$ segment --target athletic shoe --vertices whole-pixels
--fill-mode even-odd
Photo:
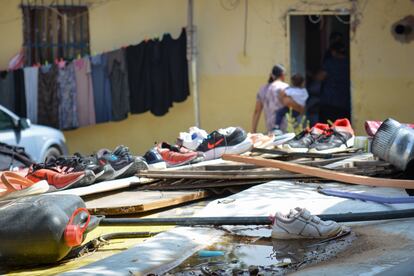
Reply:
[[[197,148],[203,141],[208,135],[206,131],[197,127],[191,127],[190,126],[188,134],[187,132],[180,132],[179,137],[178,139],[177,137],[177,145],[182,146],[188,149],[192,150],[196,150]]]
[[[62,190],[70,188],[82,187],[87,183],[91,183],[94,181],[95,177],[94,173],[89,170],[85,170],[81,172],[69,172],[59,171],[51,169],[46,169],[36,164],[31,167],[27,176],[25,177],[34,182],[45,180],[47,181],[49,185],[54,186],[58,190]]]
[[[139,170],[144,170],[148,169],[148,165],[146,163],[143,159],[139,157],[135,157],[131,155],[128,148],[124,146],[119,146],[112,152],[108,150],[104,149],[98,151],[97,156],[98,162],[102,165],[110,165],[114,170],[113,179],[123,178],[135,175]]]
[[[333,221],[323,221],[318,217],[310,214],[310,212],[305,209],[297,207],[287,215],[284,215],[280,213],[276,213],[272,227],[272,238],[277,239],[299,239],[303,238],[307,239],[312,238],[321,239],[334,237],[342,231],[342,226]]]
[[[230,128],[220,129],[209,134],[207,138],[203,140],[203,141],[197,149],[197,151],[203,152],[205,155],[205,160],[211,160],[219,158],[224,154],[240,154],[248,151],[252,148],[253,144],[251,140],[247,136],[246,132],[242,128],[238,127],[228,127]]]
[[[157,151],[162,157],[162,158],[166,163],[168,167],[172,167],[184,165],[200,161],[204,158],[203,154],[198,152],[192,151],[182,147],[174,146],[170,145],[164,142],[157,146]]]
[[[287,152],[294,152],[305,153],[309,151],[309,147],[317,141],[325,132],[329,130],[329,125],[320,123],[316,123],[312,128],[313,129],[306,129],[293,138],[293,139],[286,143],[282,145],[282,150],[286,151]]]
[[[325,132],[325,134],[314,143],[310,146],[309,151],[311,153],[332,153],[344,151],[348,148],[353,147],[355,139],[354,132],[348,119],[338,119],[333,124],[329,131]]]
[[[151,168],[160,168],[158,169],[166,168],[166,163],[163,159],[159,152],[158,152],[157,148],[153,148],[151,149],[145,153],[144,158],[150,169]]]
[[[276,147],[284,144],[288,142],[294,138],[295,136],[295,134],[293,133],[286,133],[279,135],[275,136],[271,144],[272,146]]]
[[[107,164],[100,164],[96,155],[87,156],[83,156],[78,153],[73,154],[80,159],[80,163],[81,161],[85,168],[93,171],[95,175],[96,179],[95,178],[95,183],[98,182],[105,181],[113,179],[113,176],[115,172],[111,165]]]

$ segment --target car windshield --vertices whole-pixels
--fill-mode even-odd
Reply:
[[[13,122],[10,116],[1,110],[0,111],[0,131],[2,130],[6,130],[13,129],[14,125],[13,126]]]

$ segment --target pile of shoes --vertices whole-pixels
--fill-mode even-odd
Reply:
[[[144,156],[147,163],[152,167],[158,168],[163,167],[175,167],[193,163],[221,158],[223,154],[241,154],[247,152],[252,148],[253,144],[250,138],[242,128],[238,127],[231,127],[215,130],[209,134],[204,130],[195,127],[191,127],[188,132],[181,132],[177,140],[176,145],[171,145],[165,142],[160,143],[148,151]]]
[[[27,173],[5,172],[1,173],[0,192],[0,200],[41,193],[72,188],[84,187],[98,182],[129,177],[135,175],[138,171],[148,169],[148,165],[142,157],[133,156],[127,147],[123,146],[117,146],[113,152],[107,149],[102,149],[95,154],[86,157],[76,152],[73,156],[64,156],[56,158],[50,158],[43,163],[39,163],[31,165]]]

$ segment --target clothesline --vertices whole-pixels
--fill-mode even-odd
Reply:
[[[56,60],[54,64],[37,65],[0,73],[0,103],[23,117],[27,117],[33,122],[63,129],[69,129],[111,121],[119,121],[127,118],[129,113],[135,114],[150,111],[157,116],[165,115],[174,102],[184,101],[189,96],[188,79],[188,72],[186,54],[186,33],[184,27],[179,38],[173,39],[170,34],[164,34],[162,39],[145,40],[138,44],[132,45],[96,55],[80,57],[71,61]]]

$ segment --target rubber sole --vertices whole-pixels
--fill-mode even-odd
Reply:
[[[327,154],[332,153],[342,152],[349,148],[354,146],[355,141],[355,137],[354,136],[347,140],[346,144],[343,144],[339,147],[323,150],[317,150],[316,148],[312,148],[307,152],[312,153],[318,153],[322,154],[327,153]]]
[[[283,144],[281,148],[284,152],[285,151],[289,153],[307,153],[309,150],[309,148],[294,148],[287,144]]]
[[[120,171],[116,172],[115,172],[118,176],[114,177],[117,179],[128,177],[135,175],[138,171],[143,170],[147,170],[148,168],[148,166],[146,162],[135,158],[135,160],[127,166],[125,168],[121,169],[123,172],[119,174],[117,173]]]
[[[218,147],[208,151],[204,152],[205,157],[204,161],[211,160],[220,158],[225,154],[239,154],[244,153],[250,150],[253,146],[253,144],[249,137],[244,140],[244,141],[236,145],[232,146],[228,146]]]
[[[342,228],[340,225],[339,228],[332,232],[323,236],[315,237],[309,236],[305,236],[289,233],[288,233],[284,231],[276,231],[273,227],[272,230],[271,237],[274,239],[284,240],[303,239],[327,239],[332,238],[336,236],[342,232]]]

